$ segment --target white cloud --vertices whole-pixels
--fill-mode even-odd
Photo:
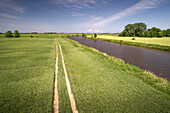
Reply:
[[[92,29],[88,29],[87,33],[88,31],[88,33],[92,32]]]
[[[4,13],[1,13],[0,11],[0,16],[2,17],[14,19],[18,17],[16,16]]]
[[[103,30],[99,29],[93,29],[91,28],[87,30],[87,33],[103,33]]]
[[[20,7],[14,3],[13,2],[12,0],[0,0],[0,12],[1,10],[0,15],[2,17],[14,19],[19,17],[15,16],[16,14],[20,13],[24,13],[25,12],[24,8]]]
[[[92,25],[95,27],[103,27],[108,24],[115,21],[120,19],[126,16],[128,16],[137,12],[141,10],[149,9],[157,7],[159,4],[167,0],[140,0],[139,2],[132,6],[126,9],[115,14],[100,21]]]
[[[7,11],[7,12],[11,12],[24,13],[24,8],[21,7],[14,3],[13,2],[12,0],[0,0],[0,10]]]
[[[100,29],[95,29],[95,31],[94,29],[95,33],[102,33],[104,32]]]
[[[102,4],[105,3],[106,4],[107,3],[106,0],[52,0],[57,4],[58,4],[62,5],[66,7],[75,8],[79,9],[84,8],[92,8],[98,6],[98,4]]]

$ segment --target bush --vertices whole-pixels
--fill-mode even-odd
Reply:
[[[83,33],[82,36],[82,37],[87,38],[87,34]]]
[[[167,29],[166,32],[167,37],[170,37],[170,29]]]
[[[18,30],[15,30],[14,37],[19,38],[20,36],[20,34]]]
[[[5,35],[5,37],[9,38],[13,37],[13,35],[11,31],[7,31]]]
[[[97,34],[95,32],[94,37],[95,38],[97,38]]]

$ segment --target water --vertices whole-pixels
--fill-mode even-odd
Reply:
[[[159,77],[165,78],[170,81],[170,52],[166,52],[162,51],[149,49],[137,47],[124,45],[113,43],[97,40],[90,39],[86,38],[82,38],[81,36],[76,36],[78,37],[68,37],[71,39],[89,47],[95,48],[96,49],[111,56],[113,56],[119,58],[123,60],[127,63],[137,66],[142,69],[144,70],[148,70],[152,72],[158,76]]]

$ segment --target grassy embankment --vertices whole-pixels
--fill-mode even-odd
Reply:
[[[92,38],[94,39],[101,40],[109,42],[117,43],[122,44],[135,46],[148,48],[162,50],[166,51],[170,51],[170,40],[169,36],[167,39],[167,37],[159,38],[149,38],[135,37],[135,40],[132,40],[133,37],[120,37],[116,36],[104,35],[98,35],[97,38]],[[89,38],[92,36],[88,35],[88,39]]]
[[[0,95],[0,111],[3,112],[7,113],[12,112],[53,112],[53,93],[55,62],[55,50],[56,39],[0,39]]]
[[[170,108],[170,86],[168,81],[158,78],[150,74],[145,72],[134,66],[129,65],[124,63],[122,60],[107,56],[97,51],[81,45],[70,40],[60,38],[59,40],[61,44],[65,61],[67,68],[68,74],[71,84],[73,93],[75,97],[77,107],[80,112],[139,112],[143,113],[154,112],[168,112]]]

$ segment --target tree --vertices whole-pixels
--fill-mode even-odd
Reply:
[[[150,31],[150,37],[154,37],[154,31]]]
[[[157,38],[158,37],[162,37],[163,35],[163,33],[162,32],[158,32]]]
[[[95,32],[94,34],[94,38],[97,38],[97,34]]]
[[[7,31],[5,35],[5,37],[9,38],[13,37],[13,35],[11,31]]]
[[[166,30],[163,30],[163,37],[166,37],[167,35]]]
[[[87,38],[87,36],[84,32],[82,35],[82,37]]]
[[[144,23],[135,23],[134,26],[135,36],[140,36],[142,31],[143,33],[147,28],[146,24]]]
[[[121,36],[132,36],[130,37],[135,36],[139,36],[143,37],[144,35],[144,31],[146,31],[147,27],[145,23],[136,23],[134,24],[130,24],[126,25],[124,30],[118,35]]]
[[[150,32],[148,30],[144,32],[144,36],[147,37],[151,37],[150,34]]]
[[[167,37],[170,37],[170,29],[167,29],[166,32]]]
[[[153,31],[153,37],[162,37],[162,30],[158,28],[154,27],[153,28],[152,26],[151,31]],[[159,33],[159,34],[158,35],[158,33]]]
[[[20,36],[20,34],[18,30],[15,30],[14,37],[19,38]]]

